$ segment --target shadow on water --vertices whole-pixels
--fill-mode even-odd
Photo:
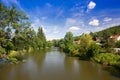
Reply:
[[[113,76],[120,78],[120,69],[118,69],[115,67],[110,66],[106,66],[102,68],[104,69],[102,70],[106,70],[107,71]]]
[[[112,76],[120,78],[120,66],[103,66],[102,69],[110,73],[111,76],[112,74]],[[87,61],[91,60],[87,57],[80,56],[79,59],[79,60],[83,61]]]
[[[3,64],[0,64],[0,70],[4,67]]]

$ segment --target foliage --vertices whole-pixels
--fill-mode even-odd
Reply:
[[[54,46],[57,47],[58,47],[61,41],[57,40],[53,39],[55,40],[52,40]],[[61,40],[62,40],[62,39],[61,38]]]
[[[120,34],[120,26],[113,26],[115,27],[111,27],[107,29],[94,33],[98,35],[96,36],[102,37],[104,40],[107,36],[107,38],[111,36],[116,34]]]
[[[5,48],[7,52],[7,55],[10,51],[10,49],[11,51],[14,47],[13,43],[11,41],[7,41]]]
[[[58,44],[59,42],[59,46],[62,50],[63,48],[63,51],[70,55],[77,56],[82,56],[91,57],[99,53],[99,48],[100,48],[97,44],[93,43],[92,36],[88,34],[84,34],[78,37],[77,35],[76,40],[80,40],[80,44],[78,44],[74,43],[74,38],[72,33],[71,32],[67,32],[64,38],[64,39],[59,40]]]
[[[16,51],[10,51],[9,55],[7,56],[12,57],[13,57],[17,55],[19,53]]]
[[[4,47],[3,49],[0,45],[0,54],[5,54],[6,53]]]
[[[13,63],[16,64],[18,64],[18,60],[16,58],[12,57],[11,56],[8,60]]]
[[[62,49],[64,49],[65,48],[64,39],[62,39],[58,42],[58,46]]]
[[[91,58],[98,55],[100,52],[100,46],[93,42],[89,47],[87,52],[87,56],[90,58]]]
[[[87,54],[89,47],[93,41],[92,38],[92,36],[88,34],[84,34],[86,35],[82,35],[80,39],[81,40],[80,44],[79,53],[80,51],[80,56],[87,56]]]
[[[79,45],[75,44],[71,45],[74,47],[73,50],[72,52],[71,50],[72,55],[75,56],[79,56]]]
[[[108,65],[116,65],[120,60],[120,56],[119,55],[115,55],[111,53],[100,53],[102,54],[98,54],[98,55],[93,57],[93,58],[96,62],[103,63],[103,64],[106,63]]]
[[[64,42],[65,46],[64,51],[69,54],[71,54],[74,49],[73,42],[74,40],[72,32],[67,32],[64,38]],[[64,47],[64,45],[61,46]]]
[[[53,42],[51,41],[47,41],[46,45],[47,47],[48,48],[54,47],[53,46]]]
[[[75,36],[74,39],[76,41],[80,39],[80,36]]]
[[[38,48],[41,49],[42,48],[46,48],[46,38],[43,32],[43,31],[42,27],[39,27],[38,30],[37,35],[38,39],[37,37],[38,41]]]
[[[115,44],[117,48],[120,48],[120,41],[117,41]]]
[[[106,29],[92,34],[94,38],[95,37],[97,37],[102,41],[100,42],[104,45],[102,46],[106,48],[109,47],[116,47],[116,46],[113,39],[110,39],[111,36],[115,35],[119,35],[120,33],[120,25],[118,26],[114,26]]]
[[[4,56],[5,55],[7,59],[8,57],[10,61],[12,61],[16,63],[17,59],[18,61],[22,59],[22,56],[18,53],[22,51],[23,52],[28,52],[34,49],[43,48],[49,48],[51,47],[53,43],[52,44],[49,40],[49,42],[46,41],[46,38],[42,28],[40,27],[38,28],[38,32],[37,32],[31,27],[31,23],[29,22],[29,18],[27,16],[24,11],[18,10],[14,5],[10,7],[7,7],[3,5],[4,4],[0,2],[0,56]]]
[[[66,47],[67,46],[73,44],[74,39],[73,36],[72,32],[67,32],[64,38],[65,42]]]

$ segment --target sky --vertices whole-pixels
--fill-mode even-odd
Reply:
[[[37,32],[38,27],[42,27],[46,36],[47,40],[57,39],[64,38],[66,32],[71,31],[73,34],[75,36],[82,35],[80,34],[94,32],[102,30],[116,25],[120,25],[120,0],[0,0],[0,2],[3,2],[5,6],[10,6],[13,4],[17,6],[18,8],[19,9],[25,11],[29,18],[31,23],[31,27],[33,27]]]

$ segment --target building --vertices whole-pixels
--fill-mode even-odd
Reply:
[[[80,40],[77,40],[73,42],[76,44],[80,44]]]
[[[109,38],[111,38],[118,41],[119,39],[120,41],[120,35],[114,35]]]

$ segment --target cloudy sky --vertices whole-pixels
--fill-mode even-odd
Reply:
[[[75,36],[83,33],[87,33],[92,32],[99,31],[112,26],[120,24],[120,0],[0,0],[0,1],[4,3],[5,5],[10,6],[13,4],[17,6],[19,9],[24,10],[29,17],[31,22],[32,22],[32,26],[37,32],[38,27],[42,26],[45,33],[48,40],[55,39],[63,38],[66,32],[71,31]]]

